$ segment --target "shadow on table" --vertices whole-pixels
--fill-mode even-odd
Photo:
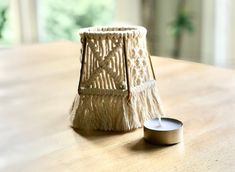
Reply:
[[[145,141],[144,138],[140,138],[142,139],[139,139],[135,141],[129,143],[125,145],[127,149],[131,150],[129,151],[138,152],[145,152],[152,151],[150,152],[154,151],[154,152],[158,151],[162,149],[166,149],[167,148],[166,146],[156,145],[151,144]]]
[[[136,140],[129,140],[125,141],[125,139],[123,140],[121,137],[127,134],[127,135],[131,133],[136,131],[136,130],[125,132],[118,132],[108,131],[110,132],[104,131],[95,131],[93,130],[89,131],[79,130],[75,128],[72,129],[80,136],[83,137],[88,140],[93,141],[97,144],[101,143],[102,142],[106,142],[107,140],[114,139],[117,137],[121,136],[120,140],[124,141],[122,142],[124,143],[120,143],[120,146],[126,148],[130,151],[137,152],[137,151],[139,152],[144,151],[142,152],[154,151],[154,152],[158,151],[162,149],[166,149],[167,147],[168,146],[164,146],[154,145],[149,143],[144,140],[142,136],[140,136],[140,138]],[[119,139],[117,140],[119,141]]]
[[[75,128],[72,128],[76,133],[85,138],[89,140],[103,139],[107,137],[116,136],[120,136],[131,132],[121,132],[107,131],[109,132],[105,131],[100,131],[94,130],[96,131],[92,130],[89,131],[79,130]]]

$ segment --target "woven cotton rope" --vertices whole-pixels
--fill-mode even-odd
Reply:
[[[146,29],[139,26],[134,27],[105,27],[107,28],[94,27],[82,29],[80,33],[82,46],[81,55],[81,65],[80,80],[78,89],[78,93],[74,101],[71,112],[74,128],[83,129],[93,129],[119,131],[126,131],[141,127],[145,120],[163,115],[162,114],[154,73],[151,67],[151,60],[148,53],[146,45]]]

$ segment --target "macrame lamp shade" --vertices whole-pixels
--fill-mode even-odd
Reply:
[[[154,72],[149,54],[148,53],[146,43],[146,31],[145,27],[135,26],[133,27],[94,27],[82,29],[80,32],[82,46],[81,55],[81,63],[80,80],[78,88],[78,93],[75,98],[74,102],[71,109],[72,120],[72,124],[74,128],[90,130],[128,131],[142,126],[145,120],[162,116],[162,112],[159,100]]]

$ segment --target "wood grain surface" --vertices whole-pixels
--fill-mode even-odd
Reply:
[[[177,118],[184,122],[184,142],[173,146],[163,147],[156,146],[145,143],[143,139],[143,128],[134,131],[125,133],[103,132],[96,131],[88,133],[71,130],[70,125],[70,119],[68,113],[71,104],[76,93],[79,76],[79,44],[70,42],[54,42],[56,43],[29,45],[0,51],[0,171],[71,171],[120,171],[146,171],[173,172],[235,171],[235,71],[194,63],[157,57],[152,57],[161,95],[166,113],[170,117]]]

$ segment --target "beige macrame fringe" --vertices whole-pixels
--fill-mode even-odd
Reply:
[[[160,116],[162,112],[159,111],[159,99],[155,83],[154,85],[148,88],[141,91],[136,90],[132,92],[132,98],[128,102],[127,94],[121,95],[94,95],[90,94],[84,95],[77,95],[75,99],[71,110],[73,125],[74,128],[82,129],[87,130],[104,130],[111,131],[109,130],[118,131],[126,131],[141,127],[145,120]]]

